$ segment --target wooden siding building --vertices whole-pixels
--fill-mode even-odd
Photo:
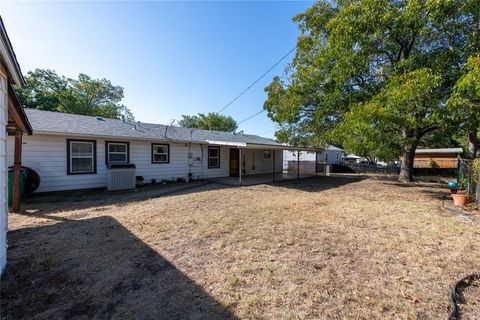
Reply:
[[[415,154],[414,163],[414,168],[419,168],[424,169],[428,168],[447,169],[456,169],[458,164],[458,160],[463,152],[462,148],[444,148],[440,149],[417,149]]]

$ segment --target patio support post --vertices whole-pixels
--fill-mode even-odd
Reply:
[[[11,208],[13,212],[18,212],[20,208],[21,192],[20,184],[21,182],[21,168],[22,146],[22,131],[17,129],[15,133],[14,154],[14,183],[13,192],[12,207]]]
[[[242,183],[242,168],[243,170],[242,165],[242,150],[239,146],[239,184],[241,187]]]
[[[273,155],[272,156],[272,182],[275,182],[275,150],[272,150]]]
[[[297,179],[301,178],[300,177],[300,150],[297,150]]]

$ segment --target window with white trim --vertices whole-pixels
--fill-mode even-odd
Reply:
[[[169,163],[169,144],[152,144],[152,163]]]
[[[208,147],[208,168],[220,168],[220,148],[218,147]]]
[[[68,173],[72,174],[95,173],[96,169],[95,164],[96,159],[95,148],[96,144],[95,141],[84,141],[68,140],[68,152],[69,156],[68,163]]]
[[[109,163],[128,163],[129,159],[129,144],[126,142],[106,142],[107,153],[106,158],[106,162]]]

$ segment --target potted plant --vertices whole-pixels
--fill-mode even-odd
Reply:
[[[473,198],[465,191],[459,191],[461,192],[453,193],[451,194],[455,205],[458,206],[464,206],[472,202],[473,200]]]

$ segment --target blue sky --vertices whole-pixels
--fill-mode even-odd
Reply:
[[[80,73],[85,73],[93,77],[110,79],[114,84],[124,87],[125,95],[124,103],[131,108],[137,120],[146,122],[169,123],[174,119],[180,119],[182,114],[217,111],[248,86],[287,52],[295,46],[298,30],[291,18],[296,14],[304,11],[314,2],[308,1],[282,2],[49,2],[7,2],[1,2],[0,11],[24,74],[36,68],[49,68],[69,77],[75,77]],[[282,74],[287,63],[291,61],[292,54],[224,112],[239,121],[261,110],[266,97],[263,89],[276,74]],[[264,113],[240,125],[240,130],[269,137],[273,137],[275,126]]]

